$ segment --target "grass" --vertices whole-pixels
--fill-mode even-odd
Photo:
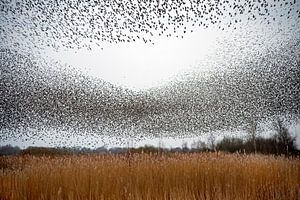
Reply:
[[[109,155],[55,156],[50,157],[44,156],[36,156],[0,157],[0,199],[215,199],[261,199],[284,199],[295,200],[300,199],[300,159],[258,155],[247,155],[212,153],[183,154],[176,153],[172,154],[143,154]]]

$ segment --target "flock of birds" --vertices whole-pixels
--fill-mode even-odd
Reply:
[[[174,138],[199,136],[205,133],[220,131],[230,131],[244,130],[244,126],[253,122],[262,123],[285,114],[288,120],[299,119],[300,113],[300,80],[300,46],[299,42],[291,46],[284,47],[285,54],[275,53],[266,60],[262,58],[257,63],[249,62],[240,67],[222,72],[216,72],[212,75],[207,77],[182,77],[186,80],[174,82],[167,86],[141,92],[135,92],[128,89],[118,87],[98,79],[89,77],[68,68],[57,69],[32,63],[27,57],[19,56],[14,51],[7,51],[5,61],[1,61],[0,100],[0,137],[1,141],[22,140],[28,142],[44,140],[45,144],[65,146],[77,144],[75,145],[98,147],[104,144],[126,144],[128,139],[137,141],[147,138],[170,137]]]
[[[223,30],[229,28],[236,29],[242,22],[249,21],[264,21],[268,23],[285,18],[295,17],[299,20],[300,16],[300,9],[297,0],[276,0],[272,1],[262,0],[164,0],[151,1],[145,0],[115,0],[93,1],[88,0],[82,1],[73,1],[69,0],[59,1],[46,0],[44,1],[4,0],[0,2],[0,37],[1,41],[5,41],[10,45],[16,45],[18,48],[26,46],[37,48],[44,48],[49,46],[57,49],[61,47],[72,48],[91,48],[96,45],[102,47],[104,43],[134,42],[140,40],[146,43],[154,43],[153,37],[154,35],[170,37],[183,37],[186,33],[195,31],[199,28],[215,27]],[[25,40],[28,44],[23,44]]]
[[[288,113],[299,117],[300,70],[299,41],[292,46],[284,46],[284,54],[277,53],[265,60],[262,56],[258,58],[260,63],[251,63],[239,69],[217,73],[207,79],[188,80],[171,84],[167,87],[137,93],[126,89],[117,87],[103,81],[94,79],[68,69],[55,69],[34,61],[20,53],[23,48],[28,54],[50,47],[56,49],[62,48],[75,49],[86,48],[90,49],[97,45],[101,47],[106,43],[134,42],[139,40],[148,43],[154,43],[153,36],[177,37],[182,38],[185,34],[204,28],[214,27],[222,30],[239,28],[244,22],[256,20],[268,24],[283,18],[299,21],[300,17],[299,3],[295,0],[244,0],[164,0],[150,1],[146,0],[64,1],[47,0],[43,1],[1,0],[0,5],[0,65],[0,139],[4,141],[20,137],[26,140],[43,138],[45,133],[47,138],[56,137],[46,142],[55,144],[68,141],[59,138],[77,138],[77,143],[85,145],[92,135],[113,137],[123,139],[129,137],[140,139],[147,137],[159,137],[163,135],[173,137],[184,137],[191,133],[198,133],[235,128],[242,123]],[[48,134],[56,131],[63,134]],[[92,145],[99,145],[97,140]],[[266,67],[252,67],[259,65]]]

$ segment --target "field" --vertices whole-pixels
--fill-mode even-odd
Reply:
[[[28,156],[0,157],[0,199],[122,199],[238,199],[274,199],[295,200],[300,199],[300,159],[259,155],[248,155],[213,153],[203,153],[185,154],[181,153],[159,154],[141,154],[105,155],[79,155],[57,156]]]

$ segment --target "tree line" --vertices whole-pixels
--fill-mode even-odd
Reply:
[[[300,155],[300,151],[296,147],[295,142],[295,138],[290,136],[286,130],[282,135],[278,135],[268,138],[259,137],[255,138],[256,147],[254,148],[252,139],[244,140],[240,138],[232,137],[225,137],[214,146],[201,141],[196,142],[190,147],[184,142],[181,147],[171,148],[158,147],[150,146],[146,146],[135,148],[121,147],[109,148],[102,147],[93,149],[84,147],[57,147],[53,148],[47,147],[29,147],[25,149],[21,149],[17,146],[7,145],[0,147],[0,156],[17,155],[45,155],[49,156],[68,155],[95,154],[111,154],[138,153],[184,153],[211,152],[216,151],[220,152],[239,153],[259,153],[263,154],[286,155]]]
[[[0,156],[17,155],[67,155],[90,154],[106,154],[135,153],[156,153],[165,152],[174,153],[172,152],[187,153],[206,152],[219,151],[233,153],[255,153],[281,155],[300,155],[300,150],[297,149],[296,141],[296,137],[291,135],[288,129],[284,124],[282,120],[278,119],[273,125],[277,133],[267,138],[265,138],[258,135],[258,124],[256,121],[252,121],[248,127],[247,131],[249,137],[245,139],[234,137],[225,137],[217,143],[213,134],[211,134],[206,143],[200,140],[196,142],[192,143],[190,147],[188,146],[187,142],[183,142],[182,147],[170,148],[165,148],[161,144],[157,147],[147,145],[142,147],[135,148],[129,147],[123,147],[107,148],[103,146],[98,148],[93,149],[84,147],[29,147],[25,149],[22,149],[17,146],[6,145],[0,147]]]

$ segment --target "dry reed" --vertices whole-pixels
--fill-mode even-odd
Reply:
[[[0,199],[128,199],[227,199],[269,199],[284,199],[295,200],[300,199],[300,158],[291,158],[257,155],[220,154],[215,153],[181,154],[151,154],[115,155],[91,155],[47,157],[22,156],[18,157],[0,157]]]

